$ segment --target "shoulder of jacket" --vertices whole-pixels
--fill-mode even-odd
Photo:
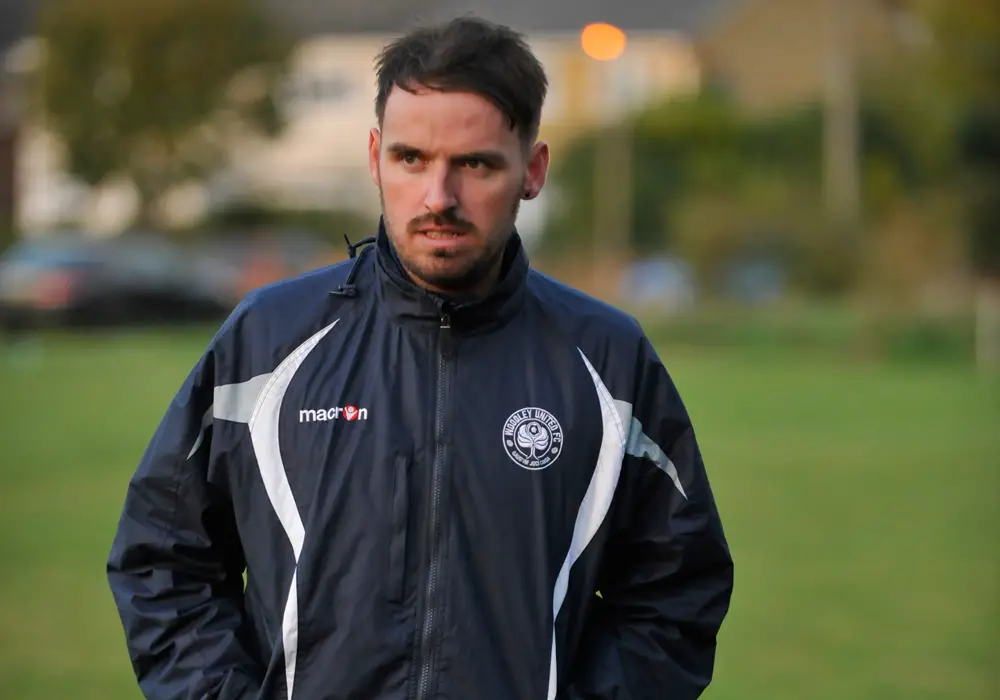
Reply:
[[[286,304],[323,297],[336,290],[346,279],[355,260],[345,260],[267,284],[250,291],[240,302],[240,306],[246,309],[266,314],[278,311]]]
[[[278,351],[287,342],[293,342],[302,331],[333,310],[343,301],[333,294],[346,279],[354,260],[346,260],[267,284],[250,291],[243,297],[217,332],[212,345],[237,349],[266,336]]]
[[[643,330],[636,318],[623,310],[536,270],[532,270],[529,274],[528,284],[533,296],[543,308],[575,335],[581,334],[594,335],[631,345],[641,340],[644,336]]]
[[[582,354],[594,374],[615,399],[632,402],[637,379],[646,368],[648,342],[645,332],[636,318],[623,310],[540,273],[534,273],[530,282],[534,299],[540,307],[546,327],[559,329],[564,338]]]

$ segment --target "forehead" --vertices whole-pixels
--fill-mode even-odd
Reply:
[[[415,94],[394,86],[386,102],[382,127],[383,142],[401,142],[421,150],[457,152],[491,148],[517,148],[519,143],[517,134],[501,111],[491,102],[478,94],[465,92],[444,92],[420,88]]]

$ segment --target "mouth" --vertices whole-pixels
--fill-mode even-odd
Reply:
[[[435,240],[452,240],[466,235],[467,234],[463,231],[452,229],[422,229],[418,231],[418,233],[425,236],[430,239]]]

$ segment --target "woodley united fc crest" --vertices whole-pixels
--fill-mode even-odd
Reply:
[[[514,412],[506,421],[503,430],[503,443],[508,456],[518,465],[529,470],[539,470],[547,468],[559,457],[563,446],[564,436],[561,426],[552,414],[542,408],[528,407]]]

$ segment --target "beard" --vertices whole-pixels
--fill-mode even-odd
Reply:
[[[450,209],[440,214],[426,214],[410,220],[403,231],[398,235],[393,221],[388,217],[383,194],[379,187],[379,194],[384,223],[391,242],[398,258],[406,272],[417,281],[448,294],[458,296],[478,290],[484,281],[500,266],[520,208],[520,187],[509,209],[509,216],[497,224],[496,228],[483,237],[474,225],[460,217],[455,209]],[[404,238],[412,235],[423,227],[427,225],[452,227],[466,235],[476,236],[483,244],[475,251],[461,251],[435,250],[430,260],[421,260],[410,254]]]

